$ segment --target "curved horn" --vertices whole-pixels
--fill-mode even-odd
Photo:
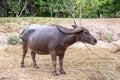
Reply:
[[[74,28],[78,28],[78,24],[77,26],[75,19],[74,21],[74,25],[71,26]]]
[[[78,28],[78,26],[75,20],[74,21],[75,26],[77,26]]]
[[[77,33],[83,30],[84,29],[78,28],[74,29],[70,29],[64,28],[60,26],[56,26],[59,31],[64,34],[68,35],[72,34]]]

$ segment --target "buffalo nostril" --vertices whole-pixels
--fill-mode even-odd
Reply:
[[[97,41],[98,40],[94,39],[94,42],[97,43]]]

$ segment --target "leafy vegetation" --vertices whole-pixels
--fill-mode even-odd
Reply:
[[[110,44],[113,40],[113,35],[112,34],[108,34],[107,39]]]
[[[21,43],[21,42],[18,36],[13,34],[10,34],[8,37],[8,43],[13,45],[17,45]]]
[[[71,15],[69,11],[74,12],[74,15],[75,17],[79,17],[80,9],[80,5],[82,8],[81,7],[82,11],[82,17],[87,18],[93,18],[110,17],[120,17],[120,1],[118,0],[10,0],[8,1],[4,0],[0,0],[0,17],[24,17],[28,16],[51,17],[69,17],[74,16],[72,15]]]

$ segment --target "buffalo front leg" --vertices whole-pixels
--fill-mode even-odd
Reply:
[[[60,74],[66,74],[66,73],[63,68],[63,61],[64,55],[65,54],[59,56],[59,63],[60,69],[59,70]]]
[[[51,53],[52,65],[53,66],[52,71],[53,76],[55,76],[59,75],[56,71],[56,58],[57,56],[55,51],[52,51]]]
[[[20,67],[26,67],[24,65],[24,61],[27,51],[28,47],[26,42],[24,40],[22,46],[23,52],[22,59]]]
[[[33,66],[35,69],[39,68],[37,65],[35,57],[36,57],[36,52],[35,54],[32,50],[31,54],[33,62]]]

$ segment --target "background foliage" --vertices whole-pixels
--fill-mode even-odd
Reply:
[[[118,0],[0,0],[0,17],[22,17],[31,16],[48,17],[69,17],[73,16],[70,14],[73,13],[75,14],[72,14],[76,17],[79,17],[80,9],[80,4],[82,7],[82,17],[87,18],[93,18],[110,17],[114,17],[112,18],[120,17],[120,1]],[[70,12],[71,10],[71,13]]]

